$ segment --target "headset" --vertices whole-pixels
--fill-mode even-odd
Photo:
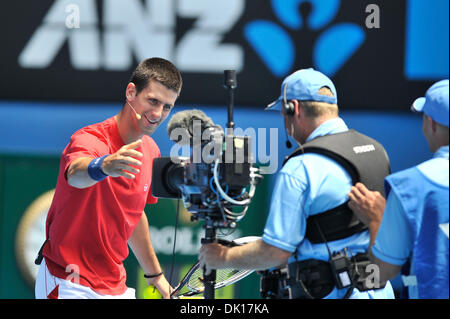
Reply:
[[[134,112],[137,120],[139,120],[137,121],[141,120],[142,117],[141,114],[137,113],[133,106],[128,102],[128,98],[126,101],[126,102]]]
[[[287,89],[288,83],[286,83],[283,90],[283,96],[282,107],[284,111],[284,114],[288,116],[293,116],[295,113],[295,106],[293,102],[291,101],[287,101],[286,93]],[[287,148],[291,148],[292,147],[292,143],[289,140],[287,131],[285,131],[286,137],[286,146]]]
[[[291,116],[295,114],[295,110],[294,109],[295,107],[293,102],[291,101],[287,101],[286,94],[288,83],[286,83],[284,87],[283,94],[283,99],[282,104],[284,111],[285,114]]]

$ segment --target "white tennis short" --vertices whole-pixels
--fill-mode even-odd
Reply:
[[[54,276],[49,272],[44,258],[39,268],[35,286],[35,295],[36,299],[136,299],[135,294],[135,290],[132,288],[128,288],[126,292],[120,295],[106,295],[100,294],[88,287],[65,280]]]

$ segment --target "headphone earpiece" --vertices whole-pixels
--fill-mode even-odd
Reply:
[[[293,102],[289,101],[284,102],[286,103],[282,103],[284,104],[284,108],[285,114],[291,116],[295,114],[294,107],[295,107]]]
[[[282,105],[284,109],[284,113],[287,115],[291,116],[295,114],[295,109],[294,111],[295,106],[293,102],[291,101],[287,101],[286,94],[287,86],[288,84],[286,83],[284,87],[283,94],[283,100]]]

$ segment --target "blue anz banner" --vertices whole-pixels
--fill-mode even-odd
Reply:
[[[337,86],[341,109],[407,109],[415,97],[422,95],[433,82],[448,77],[449,43],[448,0],[183,0],[50,0],[30,1],[2,1],[0,11],[0,29],[3,46],[0,52],[0,63],[2,74],[0,81],[0,99],[64,100],[83,101],[123,101],[125,86],[132,71],[139,61],[152,56],[163,57],[172,61],[183,74],[184,86],[179,102],[186,104],[220,105],[224,104],[223,69],[237,69],[239,87],[236,98],[243,105],[261,108],[278,96],[282,79],[297,69],[313,67],[330,76]]]

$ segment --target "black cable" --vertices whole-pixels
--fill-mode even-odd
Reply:
[[[326,248],[328,252],[330,259],[332,258],[332,254],[330,249],[328,245],[328,243],[321,229],[317,220],[315,218],[314,220],[315,224],[317,229],[318,229],[320,235],[326,246]]]

